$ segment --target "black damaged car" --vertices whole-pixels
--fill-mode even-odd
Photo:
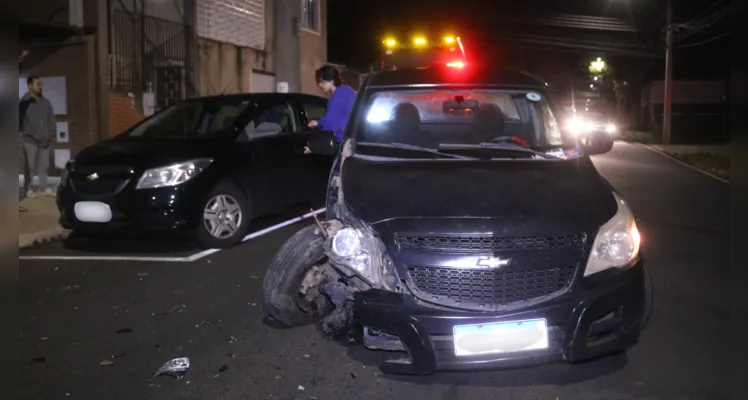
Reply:
[[[583,149],[574,135],[563,131],[542,83],[527,74],[507,71],[434,66],[422,69],[380,72],[369,75],[357,98],[341,148],[331,146],[332,140],[316,139],[308,144],[316,154],[337,153],[328,184],[327,219],[300,230],[283,245],[266,274],[263,290],[265,305],[272,318],[290,327],[318,321],[329,336],[354,333],[368,349],[393,352],[393,358],[380,366],[385,374],[428,374],[440,370],[479,369],[562,361],[579,362],[627,349],[637,342],[652,310],[652,287],[640,253],[641,238],[630,206],[597,171],[589,156],[610,151],[613,140]]]

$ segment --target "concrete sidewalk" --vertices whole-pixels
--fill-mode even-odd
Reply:
[[[19,217],[18,230],[19,248],[24,248],[48,241],[66,238],[70,232],[59,225],[59,213],[56,206],[54,197],[40,197],[36,198],[26,198],[19,203]]]

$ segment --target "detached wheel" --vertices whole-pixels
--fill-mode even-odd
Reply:
[[[272,261],[263,282],[263,299],[266,310],[275,319],[286,326],[293,327],[300,326],[316,322],[332,310],[332,304],[325,294],[319,293],[310,300],[307,295],[301,293],[302,283],[314,266],[323,262],[325,258],[323,246],[324,236],[317,232],[318,227],[313,224],[300,230],[285,242]]]
[[[197,239],[204,246],[210,248],[230,248],[240,243],[248,230],[251,219],[251,209],[250,202],[245,194],[233,184],[228,182],[222,182],[215,187],[206,198],[202,206],[197,231]]]

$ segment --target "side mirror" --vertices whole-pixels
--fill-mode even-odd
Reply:
[[[309,134],[307,144],[312,153],[322,155],[329,155],[331,156],[336,154],[338,150],[338,145],[333,131],[317,131]]]
[[[589,138],[587,143],[583,145],[583,150],[585,154],[590,155],[596,155],[603,154],[609,152],[613,148],[614,142],[613,138],[608,135],[598,135]]]

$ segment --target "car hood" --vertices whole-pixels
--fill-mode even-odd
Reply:
[[[398,225],[402,228],[422,230],[443,230],[437,225],[448,224],[453,230],[461,226],[469,230],[489,229],[495,232],[497,226],[512,226],[526,232],[539,230],[550,231],[595,229],[611,218],[618,208],[611,189],[594,167],[589,158],[563,161],[518,160],[504,161],[438,160],[373,161],[353,156],[345,160],[342,171],[343,193],[347,205],[356,217],[372,225]],[[456,225],[454,219],[460,219]]]
[[[216,152],[216,148],[221,146],[219,141],[199,140],[111,140],[102,142],[86,148],[75,157],[75,165],[96,166],[126,166],[138,170],[156,167],[203,157],[209,157]]]

